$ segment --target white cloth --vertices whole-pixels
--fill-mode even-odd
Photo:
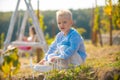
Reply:
[[[77,52],[73,54],[70,58],[66,60],[64,59],[60,59],[58,56],[64,53],[63,51],[68,48],[68,46],[62,45],[62,47],[61,45],[57,51],[54,51],[56,52],[48,55],[48,61],[44,64],[46,65],[39,65],[39,64],[34,66],[33,68],[35,71],[46,72],[52,70],[54,66],[57,70],[58,69],[68,68],[72,66],[70,65],[75,66],[77,66],[82,64],[83,62],[82,58],[81,57]],[[55,56],[58,57],[57,62],[54,63],[50,62],[50,59]]]
[[[53,69],[54,68],[50,65],[42,65],[36,64],[38,65],[34,65],[33,69],[36,71],[43,72],[47,72]]]
[[[76,53],[73,54],[70,58],[66,60],[62,59],[60,59],[61,61],[58,60],[58,64],[62,67],[64,68],[68,68],[70,65],[77,66],[82,64],[83,62],[83,61],[80,55],[76,52]],[[48,56],[48,62],[49,60],[50,59],[54,56],[60,57],[58,56],[65,53],[63,51],[68,48],[68,46],[62,45],[62,47],[61,45],[57,51],[54,51],[56,52],[49,55]]]

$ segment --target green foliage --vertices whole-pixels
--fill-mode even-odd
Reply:
[[[46,76],[47,80],[100,80],[98,79],[103,80],[109,80],[109,78],[107,79],[100,79],[102,78],[108,76],[104,74],[107,72],[109,72],[109,70],[113,73],[109,75],[111,76],[115,79],[110,79],[113,80],[118,80],[118,79],[120,76],[120,53],[119,48],[120,46],[110,47],[108,46],[104,47],[106,46],[102,47],[88,46],[86,47],[90,50],[87,50],[88,54],[88,56],[86,60],[85,64],[83,64],[79,66],[74,68],[74,67],[69,68],[71,69],[65,69],[58,71],[60,70],[54,70],[49,72],[49,74],[47,73],[45,73],[49,75]],[[114,70],[118,72],[113,72],[115,71],[111,69],[115,69],[117,70]]]
[[[90,9],[83,9],[73,10],[71,9],[72,14],[73,12],[73,19],[77,28],[83,28],[87,31],[83,34],[82,34],[85,39],[90,39],[91,27],[90,22],[91,24],[92,18],[92,14],[91,10],[93,9],[88,8]],[[52,32],[52,19],[54,22],[54,27],[55,25],[54,33],[56,33],[60,30],[58,30],[55,15],[56,15],[55,12],[57,11],[53,11],[47,10],[49,11],[41,11],[40,14],[41,15],[40,18],[41,20],[40,21],[44,20],[42,21],[45,23],[40,22],[40,25],[43,25],[44,23],[44,26],[42,30],[43,30],[45,35],[46,34],[48,33],[50,38],[53,37]],[[8,30],[11,14],[12,16],[12,12],[0,12],[0,34],[3,33],[5,34],[5,38]],[[116,6],[118,8],[114,9],[114,12],[116,12],[115,20],[114,23],[118,23],[118,26],[120,21],[120,20],[117,19],[120,19],[120,18],[116,16],[118,15],[119,15],[120,9],[119,10],[118,5],[120,5],[120,4],[117,3]],[[16,21],[14,30],[12,40],[15,40],[16,39],[16,35],[15,31],[17,31],[19,22],[18,19],[19,20],[18,18],[17,21]],[[99,7],[99,12],[100,18],[103,18],[101,19],[106,20],[107,18],[108,17],[104,17],[103,14],[103,7]],[[30,19],[28,19],[26,26],[26,28],[30,28],[28,27],[32,24],[32,20]],[[21,15],[21,20],[20,22],[22,22],[24,14],[24,11],[20,11]],[[109,25],[105,28],[109,29]],[[27,30],[25,34],[28,32]],[[105,31],[107,31],[106,29]],[[117,24],[116,25],[117,27]]]
[[[87,32],[83,34],[83,37],[88,38],[86,39],[90,38],[90,25],[89,25],[91,17],[91,9],[87,9],[81,10],[83,9],[73,10],[71,8],[71,12],[73,13],[73,19],[75,23],[75,26],[77,26],[77,28],[84,28],[86,31]],[[58,31],[59,31],[57,27],[56,17],[55,19],[56,15],[55,12],[57,11],[44,11],[42,12],[44,16],[44,21],[47,27],[46,32],[50,35],[48,36],[53,37],[51,30],[52,32],[52,21],[54,21],[54,27],[55,25],[54,29],[55,28],[54,30],[56,34]]]
[[[39,19],[40,27],[44,33],[45,29],[46,31],[47,26],[45,26],[44,21],[44,16],[42,15],[41,14]],[[45,39],[47,44],[50,45],[52,42],[54,38],[50,38],[49,34],[45,34]]]
[[[83,28],[76,28],[79,33],[80,35],[81,33],[81,35],[85,33],[87,31]]]
[[[83,27],[86,31],[87,32],[83,34],[84,37],[88,39],[90,38],[90,25],[89,25],[91,18],[91,9],[86,9],[82,10],[81,9],[77,10],[71,10],[73,14],[73,21],[74,19],[76,23],[75,23],[78,27],[79,29],[82,25],[82,29]],[[57,11],[52,11],[48,10],[50,11],[42,11],[41,10],[40,15],[45,16],[41,18],[40,16],[41,21],[43,18],[44,23],[44,28],[43,26],[44,29],[41,29],[45,32],[43,33],[46,34],[48,33],[50,38],[52,37],[59,31],[57,27],[56,18],[55,19],[56,15],[55,12]],[[1,27],[0,31],[0,35],[3,31],[5,34],[5,38],[8,30],[11,14],[12,16],[12,12],[0,12],[0,29]],[[18,31],[17,28],[18,30],[18,23],[19,25],[18,21],[19,23],[18,19],[19,20],[18,18],[17,21],[16,21],[14,30],[12,40],[15,40],[16,39],[16,35],[15,31]],[[26,28],[26,32],[25,34],[27,35],[26,33],[29,31],[27,31],[29,27],[32,23],[32,20],[30,19],[28,19],[26,26],[27,30]],[[52,25],[52,19],[54,22],[54,27],[55,25],[54,29],[55,27],[54,31],[54,35],[52,35],[52,27],[53,23]],[[21,20],[20,22],[22,22],[24,14],[24,11],[20,11],[21,15]],[[39,25],[42,25],[43,23],[41,22],[40,22],[41,24]]]
[[[17,48],[13,48],[11,49],[6,51],[3,56],[4,61],[3,62],[0,66],[0,70],[4,73],[4,77],[6,77],[7,78],[8,76],[10,80],[11,78],[11,76],[17,73],[20,68],[20,64],[18,55],[17,52],[18,54],[18,49]]]
[[[113,26],[111,25],[110,24],[110,18],[111,16],[113,20],[113,7],[112,0],[105,0],[105,7],[103,7],[103,10],[104,14],[103,12],[104,16],[103,19],[101,21],[102,26],[105,26],[101,28],[104,30],[105,31],[110,31],[110,26]]]
[[[119,2],[112,7],[114,8],[113,15],[113,24],[115,27],[116,28],[120,29],[120,0],[117,1]]]
[[[106,6],[104,8],[104,13],[109,16],[112,15],[112,8],[113,4],[112,6],[112,0],[105,0],[106,4]]]
[[[93,76],[90,76],[92,71],[91,70],[92,68],[90,66],[86,65],[82,65],[80,66],[73,68],[75,67],[73,67],[69,69],[59,70],[61,71],[57,70],[54,70],[50,72],[49,72],[45,74],[49,74],[49,75],[45,77],[49,80],[87,80],[91,78]],[[84,78],[83,79],[83,77],[84,77]]]
[[[103,9],[105,16],[109,17],[108,18],[108,19],[104,17],[104,20],[109,21],[110,16],[112,19],[112,25],[114,29],[120,29],[120,0],[118,0],[118,2],[117,3],[113,5],[112,0],[106,0],[106,5]],[[107,28],[109,29],[110,23],[109,23]]]
[[[113,62],[109,64],[108,65],[108,66],[116,68],[114,67],[116,67],[120,68],[120,52],[116,52],[118,53],[112,53],[116,55],[116,56],[114,60],[116,61],[114,62]]]
[[[48,45],[50,45],[54,40],[54,38],[50,38],[49,34],[46,34],[45,38]]]
[[[102,30],[104,33],[109,31],[110,30],[109,25],[110,27],[109,21],[105,19],[102,19],[101,22],[101,26]]]
[[[39,19],[40,27],[43,31],[45,31],[47,27],[45,25],[43,20],[44,18],[43,14],[42,16],[41,14]]]
[[[100,8],[96,7],[94,13],[95,13],[94,16],[94,21],[93,28],[93,32],[97,31],[99,27],[99,19],[100,21],[99,13],[99,9]]]

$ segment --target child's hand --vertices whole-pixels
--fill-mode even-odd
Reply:
[[[56,62],[59,57],[53,56],[55,57],[53,57],[49,60],[52,62]]]
[[[44,63],[47,61],[43,59],[43,60],[40,61],[39,64],[44,65]]]

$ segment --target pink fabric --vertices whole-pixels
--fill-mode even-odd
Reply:
[[[19,46],[18,48],[22,50],[28,51],[32,49],[32,47],[30,46]],[[23,38],[23,41],[27,42],[31,42],[28,40],[26,40],[30,37],[26,38]]]
[[[27,46],[19,46],[18,48],[22,50],[26,50],[27,51],[31,49],[33,47]]]

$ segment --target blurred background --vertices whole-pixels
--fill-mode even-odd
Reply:
[[[119,38],[120,32],[119,33],[120,27],[120,1],[118,0],[71,0],[67,1],[65,0],[61,1],[51,0],[52,1],[44,0],[30,0],[37,17],[39,18],[41,28],[44,28],[42,29],[43,31],[45,36],[50,38],[54,38],[55,36],[59,31],[57,27],[56,18],[55,19],[56,13],[55,15],[56,10],[63,9],[69,9],[72,11],[73,15],[74,24],[73,27],[77,29],[83,37],[84,39],[88,41],[91,40],[94,45],[97,45],[97,43],[100,43],[100,45],[107,44],[111,44],[109,45],[116,44],[120,44],[120,36]],[[17,4],[17,0],[11,1],[13,0],[0,0],[0,34],[1,38],[0,41],[1,41],[0,45],[2,45],[4,41],[5,40],[9,25],[12,14],[15,10]],[[24,13],[26,10],[27,9],[24,1],[22,0],[20,0],[19,11],[15,25],[14,31],[13,35],[12,40],[16,40],[17,37],[19,33],[21,24],[23,17]],[[32,26],[32,23],[30,19],[28,19],[26,26],[25,35],[28,35],[28,29],[31,24]]]
[[[30,2],[31,3],[36,16],[39,22],[40,26],[39,26],[42,30],[44,34],[45,40],[49,46],[54,39],[56,34],[59,32],[56,21],[56,11],[60,9],[69,9],[73,14],[73,18],[74,22],[73,27],[77,29],[77,30],[83,37],[85,41],[85,46],[87,54],[87,58],[86,63],[82,65],[81,64],[80,69],[76,68],[76,70],[67,71],[65,71],[69,73],[61,74],[61,77],[57,76],[56,75],[56,71],[54,75],[54,72],[53,74],[49,80],[54,80],[52,79],[55,75],[56,80],[64,80],[60,78],[65,78],[65,80],[71,80],[69,76],[73,74],[75,75],[70,77],[74,80],[80,80],[78,79],[85,80],[120,80],[120,0],[25,0]],[[12,15],[15,11],[15,9],[17,6],[17,0],[0,0],[0,54],[3,52],[4,44],[8,31],[8,27],[9,28]],[[20,1],[17,17],[15,24],[14,30],[12,36],[11,42],[17,40],[20,33],[20,30],[24,16],[24,14],[27,9],[24,0],[19,0]],[[30,75],[31,77],[32,73],[31,69],[27,70],[29,68],[22,69],[22,70],[18,68],[18,72],[16,76],[17,79],[12,78],[14,79],[12,80],[18,80],[19,77],[24,78],[23,76],[27,76]],[[29,35],[29,27],[34,24],[32,20],[29,16],[26,23],[24,35],[27,36]],[[13,76],[9,70],[11,70],[11,64],[6,65],[6,66],[2,65],[4,70],[3,72],[1,66],[0,69],[4,75],[6,71],[7,77],[9,76],[9,77]],[[24,57],[25,55],[20,58],[21,64],[29,64],[29,58]],[[33,62],[37,63],[36,62],[36,58],[37,57],[33,56]],[[5,80],[1,73],[0,78],[0,80]],[[44,55],[41,56],[41,54],[39,56],[41,60],[42,59]],[[43,54],[42,50],[38,52]],[[16,66],[14,67],[20,67],[20,65]],[[13,51],[13,53],[18,53],[14,51]],[[80,74],[77,73],[80,72]]]

